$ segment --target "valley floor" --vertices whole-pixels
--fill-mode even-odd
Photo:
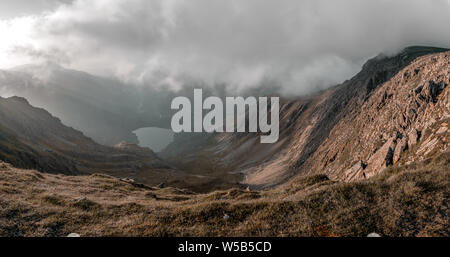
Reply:
[[[343,183],[331,181],[324,175],[300,178],[276,189],[261,191],[251,191],[236,189],[199,194],[173,188],[154,188],[104,175],[72,176],[46,174],[31,170],[16,169],[5,163],[0,163],[0,236],[65,236],[72,232],[85,236],[365,236],[372,232],[387,236],[450,236],[449,204],[450,184],[450,153],[444,153],[435,159],[400,167],[391,167],[379,175],[360,182]]]

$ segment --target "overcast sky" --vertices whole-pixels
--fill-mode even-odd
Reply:
[[[20,16],[31,15],[37,15],[43,12],[53,10],[61,4],[64,3],[71,3],[73,0],[0,0],[0,19],[8,19]]]
[[[303,0],[89,0],[0,0],[0,69],[33,62],[52,61],[67,67],[107,76],[114,76],[129,82],[154,86],[181,88],[188,78],[210,85],[223,84],[238,88],[256,87],[265,81],[272,81],[281,84],[285,93],[305,93],[337,83],[349,78],[359,70],[363,62],[381,52],[394,52],[409,45],[427,45],[450,47],[450,0]]]

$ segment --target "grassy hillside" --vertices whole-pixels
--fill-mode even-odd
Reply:
[[[324,175],[300,178],[276,189],[265,191],[251,191],[235,189],[204,194],[198,194],[173,188],[154,188],[104,175],[72,176],[44,174],[36,171],[16,169],[5,163],[0,164],[0,236],[64,236],[73,232],[86,236],[364,236],[374,231],[386,236],[449,236],[450,153],[444,153],[433,159],[400,167],[392,167],[381,174],[361,182],[344,183],[331,181]],[[230,219],[224,218],[225,213]]]

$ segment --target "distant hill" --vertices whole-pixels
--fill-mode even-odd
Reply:
[[[61,123],[61,121],[43,109],[31,106],[25,98],[18,97],[0,98],[0,160],[12,164],[16,167],[36,169],[48,173],[59,173],[76,175],[98,173],[104,173],[118,177],[134,179],[138,182],[150,185],[162,184],[188,188],[198,191],[211,190],[215,188],[230,187],[237,185],[241,175],[230,175],[226,176],[222,173],[216,176],[201,176],[196,173],[188,173],[180,169],[176,169],[169,165],[148,148],[140,147],[133,143],[121,142],[113,147],[100,145],[82,133]]]
[[[26,99],[20,97],[0,98],[0,129],[1,133],[0,146],[3,151],[0,151],[1,159],[20,167],[35,168],[49,172],[62,172],[75,174],[78,172],[85,173],[94,168],[99,163],[103,162],[106,170],[109,162],[113,165],[121,166],[128,162],[131,170],[131,162],[146,162],[150,164],[153,160],[155,167],[164,165],[150,149],[137,147],[135,151],[127,151],[118,147],[109,147],[100,145],[76,130],[62,124],[60,120],[43,109],[31,106]]]
[[[128,85],[117,80],[92,75],[84,72],[67,69],[51,63],[46,63],[39,65],[25,65],[9,70],[0,70],[0,96],[18,96],[26,98],[32,105],[46,109],[53,115],[60,118],[64,124],[81,131],[99,143],[112,146],[123,141],[134,143],[138,142],[137,138],[133,131],[143,127],[164,127],[169,125],[170,97],[168,92],[162,89],[158,91],[148,87],[140,87]]]

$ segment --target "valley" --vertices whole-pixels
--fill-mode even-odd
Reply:
[[[29,102],[49,101],[55,97],[61,105],[72,88],[68,86],[56,88],[57,93],[41,92],[34,97],[32,92],[42,91],[42,87],[36,88],[32,76],[16,71],[3,72],[0,78],[0,90],[11,89],[18,85],[16,92],[19,96],[0,97],[0,236],[63,236],[75,232],[85,236],[364,236],[374,231],[387,236],[449,236],[450,128],[450,51],[440,48],[416,46],[407,48],[393,56],[380,55],[368,61],[354,77],[336,86],[304,96],[280,97],[279,140],[272,144],[260,144],[261,133],[176,133],[172,142],[158,154],[149,148],[139,146],[133,131],[140,127],[151,126],[165,128],[169,127],[169,113],[159,115],[157,110],[147,119],[128,102],[98,120],[96,114],[109,103],[99,104],[82,121],[70,118],[76,128],[66,125],[64,117],[55,116],[56,104],[48,110],[34,106]],[[93,95],[85,107],[79,90],[67,111],[70,117],[82,116],[98,103]],[[109,86],[103,81],[82,73],[93,91]],[[60,69],[56,74],[71,74],[79,79],[80,73]],[[95,119],[96,134],[86,119]],[[122,96],[115,90],[109,90],[112,98]],[[21,83],[24,76],[32,82]],[[100,131],[107,131],[103,140]],[[126,98],[135,93],[127,91]],[[146,102],[147,107],[156,103]]]

